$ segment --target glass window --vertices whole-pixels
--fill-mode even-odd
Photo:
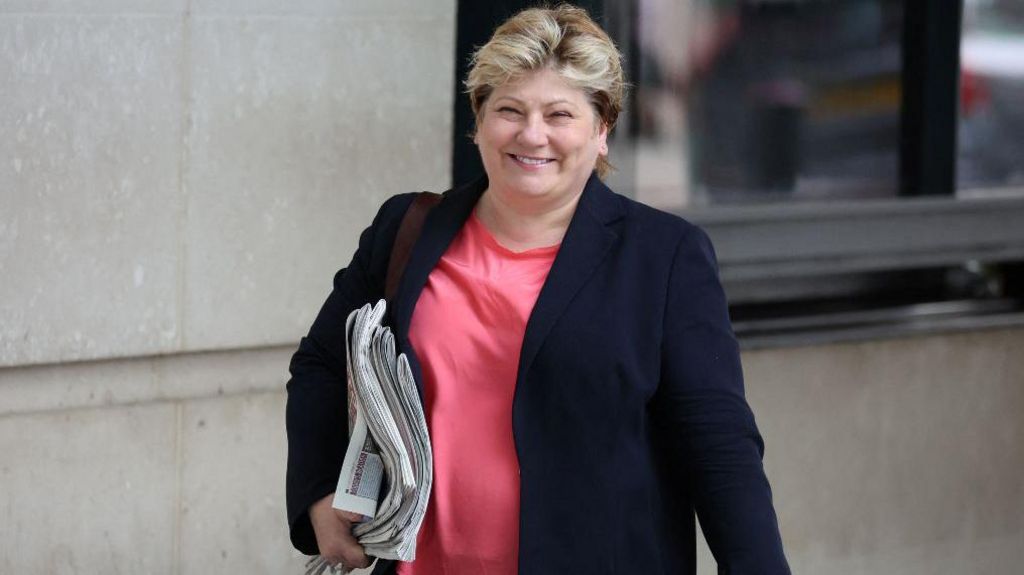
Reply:
[[[632,129],[622,147],[635,152],[635,196],[642,201],[662,208],[675,209],[724,204],[896,196],[899,186],[902,1],[878,0],[743,2],[714,0],[638,0],[636,7],[635,105]]]
[[[1024,185],[1024,0],[965,0],[960,53],[961,62],[960,105],[958,140],[957,182],[960,189],[982,188]]]

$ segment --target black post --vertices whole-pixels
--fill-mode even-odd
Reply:
[[[906,0],[903,39],[903,73],[901,127],[901,178],[900,195],[909,196],[932,195],[954,195],[956,187],[957,132],[959,113],[959,56],[963,0],[937,2],[933,0]]]

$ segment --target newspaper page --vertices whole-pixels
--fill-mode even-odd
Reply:
[[[373,517],[376,511],[380,488],[384,473],[384,466],[375,443],[368,430],[366,419],[363,417],[353,379],[351,342],[353,338],[353,329],[358,315],[354,311],[346,320],[346,357],[347,361],[349,442],[332,504],[334,508],[359,514],[365,518]]]
[[[364,519],[353,526],[353,533],[369,555],[381,558],[409,561],[415,558],[416,539],[426,511],[432,480],[432,454],[426,421],[418,391],[407,357],[397,352],[394,336],[389,328],[382,325],[386,303],[382,300],[373,306],[366,305],[350,314],[346,322],[346,351],[349,403],[349,442],[333,502],[333,507],[360,514]],[[322,572],[330,567],[321,557],[314,557],[307,565],[307,573]]]
[[[357,410],[355,424],[352,432],[333,501],[332,506],[337,509],[353,512],[367,518],[372,518],[376,511],[379,493],[384,474],[384,465],[361,412]]]

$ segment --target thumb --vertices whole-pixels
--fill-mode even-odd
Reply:
[[[357,523],[364,521],[366,517],[360,514],[349,511],[333,508],[332,508],[336,516],[342,521],[348,524]]]

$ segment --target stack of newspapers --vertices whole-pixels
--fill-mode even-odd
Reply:
[[[361,515],[364,520],[353,525],[353,533],[368,555],[380,558],[407,561],[415,559],[416,538],[426,510],[432,479],[432,456],[426,421],[414,379],[405,354],[397,355],[394,337],[390,329],[382,325],[386,304],[383,299],[373,306],[367,304],[350,314],[346,324],[347,366],[349,405],[349,442],[332,507]],[[329,567],[322,558],[314,558],[307,567],[320,572]]]

